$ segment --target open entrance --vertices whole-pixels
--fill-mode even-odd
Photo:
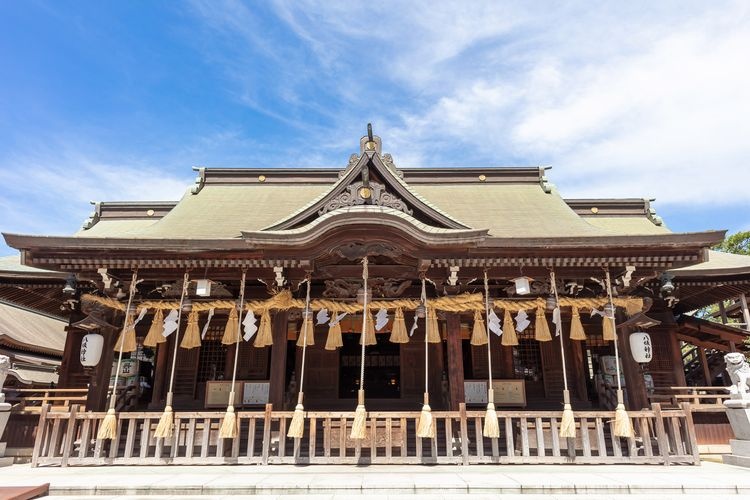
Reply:
[[[400,345],[389,342],[387,334],[376,334],[377,345],[366,346],[365,355],[365,375],[364,384],[368,398],[385,399],[399,399],[401,394],[400,367]],[[343,399],[356,399],[360,376],[361,356],[360,333],[343,333],[343,346],[340,350],[339,397]]]

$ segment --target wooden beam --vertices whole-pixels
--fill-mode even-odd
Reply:
[[[677,335],[678,339],[692,344],[699,347],[714,349],[719,350],[723,352],[728,352],[728,346],[723,344],[718,343],[704,340],[684,334],[685,333],[681,333]]]
[[[710,369],[705,351],[705,348],[699,347],[698,348],[699,357],[703,373],[705,383],[704,386],[711,386],[712,384]]]
[[[283,409],[284,397],[286,386],[287,342],[287,333],[288,311],[277,311],[273,318],[273,344],[271,350],[270,383],[269,386],[269,403],[278,410]]]
[[[456,412],[459,408],[459,404],[465,402],[463,356],[462,350],[460,313],[446,313],[447,320],[446,324],[447,344],[446,342],[448,369],[449,395],[449,409]]]
[[[685,376],[684,365],[680,343],[677,333],[673,326],[667,333],[669,338],[670,355],[674,380],[674,384],[677,386],[686,386],[687,384]]]
[[[750,310],[749,310],[746,296],[744,293],[739,296],[743,316],[745,324],[745,330],[750,330]]]

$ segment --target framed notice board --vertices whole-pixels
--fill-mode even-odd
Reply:
[[[243,383],[242,406],[265,405],[269,400],[269,395],[270,381],[247,381]]]
[[[231,390],[231,381],[217,380],[219,381],[207,381],[206,384],[204,408],[225,408],[228,403]],[[235,384],[235,389],[234,406],[239,406],[242,396],[242,382],[236,381]]]
[[[521,379],[501,379],[499,380],[493,380],[494,398],[496,407],[526,407],[527,403],[526,398],[525,380]],[[487,404],[487,380],[464,380],[465,400],[467,406],[483,406]]]

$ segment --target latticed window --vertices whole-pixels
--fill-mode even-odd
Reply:
[[[221,339],[223,335],[224,324],[210,326],[201,344],[200,351],[197,378],[197,382],[204,382],[210,380],[223,380],[225,376],[226,352],[227,354],[226,346],[221,343]]]
[[[531,381],[538,381],[542,380],[542,365],[540,348],[538,341],[534,340],[534,332],[533,328],[528,328],[522,332],[518,333],[518,338],[519,344],[513,347],[513,357],[515,378],[522,378]]]

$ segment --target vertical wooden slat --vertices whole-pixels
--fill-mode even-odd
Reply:
[[[232,445],[231,450],[231,458],[236,460],[239,456],[240,448],[242,421],[238,415],[236,416],[237,434],[231,441]]]
[[[370,454],[371,460],[377,456],[377,451],[376,430],[377,426],[376,422],[376,418],[372,417],[370,420],[371,433],[370,438]]]
[[[255,440],[256,428],[256,417],[252,416],[249,420],[247,442],[246,457],[250,458],[254,457]]]
[[[203,418],[203,426],[201,438],[200,451],[200,457],[204,458],[208,457],[209,447],[210,447],[211,419],[209,418]]]
[[[385,455],[389,462],[392,457],[392,453],[393,437],[392,435],[393,431],[392,419],[388,416],[385,421],[386,425],[385,435],[386,439],[386,446]]]
[[[476,445],[477,455],[480,459],[484,457],[484,441],[482,433],[483,429],[482,422],[480,417],[475,417],[474,421],[475,433]]]
[[[182,418],[178,417],[175,417],[174,422],[174,429],[170,447],[170,456],[175,459],[178,455],[181,431],[182,427]]]
[[[416,455],[416,456],[421,458],[422,456],[422,438],[419,438],[421,437],[415,435]],[[418,420],[415,424],[415,430],[418,424]]]
[[[324,457],[328,459],[331,455],[332,423],[332,419],[327,417],[324,421],[324,440],[323,438],[324,444]]]
[[[84,419],[82,426],[81,437],[78,455],[78,458],[81,459],[86,458],[88,454],[88,450],[90,442],[90,427],[91,423],[90,419]]]
[[[614,431],[614,419],[609,422],[610,437],[613,449],[614,457],[622,457],[621,443],[619,437],[615,436]]]
[[[317,429],[317,421],[315,417],[309,418],[309,449],[308,453],[309,455],[309,459],[312,460],[316,455]]]
[[[126,437],[125,449],[123,457],[127,459],[131,458],[133,454],[134,447],[135,441],[135,432],[137,425],[137,419],[133,418],[127,418],[128,427]]]
[[[520,421],[521,444],[522,450],[522,456],[527,457],[530,455],[529,449],[528,428],[527,418],[521,416]]]
[[[108,456],[113,459],[117,458],[119,450],[120,441],[123,423],[122,419],[118,419],[117,421],[115,437],[110,441],[110,446]]]
[[[513,426],[511,417],[504,417],[505,423],[506,453],[508,457],[515,457],[515,446],[513,434]]]
[[[604,432],[603,421],[601,417],[595,417],[595,425],[597,437],[598,456],[607,456],[606,442]]]
[[[460,431],[461,447],[462,461],[463,465],[469,465],[469,451],[468,430],[466,410],[466,406],[463,402],[459,404],[459,423]]]
[[[636,420],[638,420],[640,433],[642,438],[643,445],[646,458],[647,457],[653,457],[653,451],[651,442],[651,438],[649,430],[648,422],[646,417],[640,417]]]
[[[264,414],[263,442],[262,443],[262,464],[267,465],[268,463],[270,446],[271,431],[272,419],[272,404],[266,404]]]
[[[196,418],[193,416],[189,418],[186,437],[186,441],[185,458],[192,458],[194,453],[195,438],[196,426]]]
[[[550,420],[550,426],[552,445],[552,456],[557,457],[561,457],[560,450],[560,443],[558,422],[556,417],[552,417]]]
[[[695,431],[691,408],[689,403],[682,403],[681,407],[685,415],[685,434],[694,462],[696,465],[700,464],[700,453],[698,447],[697,439]],[[748,310],[745,306],[744,311]]]
[[[406,457],[408,453],[407,444],[408,446],[407,421],[403,416],[400,420],[401,436],[401,450],[400,448],[401,457]]]
[[[339,457],[346,457],[346,437],[348,433],[347,430],[347,421],[345,417],[340,418],[340,424],[339,447]]]
[[[64,439],[63,450],[61,465],[63,467],[67,467],[72,449],[76,433],[76,415],[80,405],[73,405],[70,409],[66,432]]]
[[[148,418],[144,420],[139,443],[139,454],[140,458],[146,458],[148,454],[150,445],[151,421],[152,420]]]
[[[56,457],[60,452],[60,448],[59,444],[60,440],[60,436],[61,418],[55,418],[53,423],[52,430],[48,452],[49,457]]]
[[[542,421],[541,417],[535,417],[535,427],[537,442],[537,455],[541,457],[545,456],[546,451],[545,448],[545,443],[543,429]]]
[[[452,459],[453,455],[453,442],[452,423],[452,419],[450,416],[445,419],[445,436],[446,456]]]
[[[589,436],[588,419],[584,417],[580,419],[580,433],[582,441],[583,453],[583,457],[591,457],[591,449]]]
[[[661,406],[658,402],[651,405],[654,416],[654,424],[659,452],[664,462],[664,465],[670,465],[669,446],[669,441],[665,430],[662,413],[661,412]]]

